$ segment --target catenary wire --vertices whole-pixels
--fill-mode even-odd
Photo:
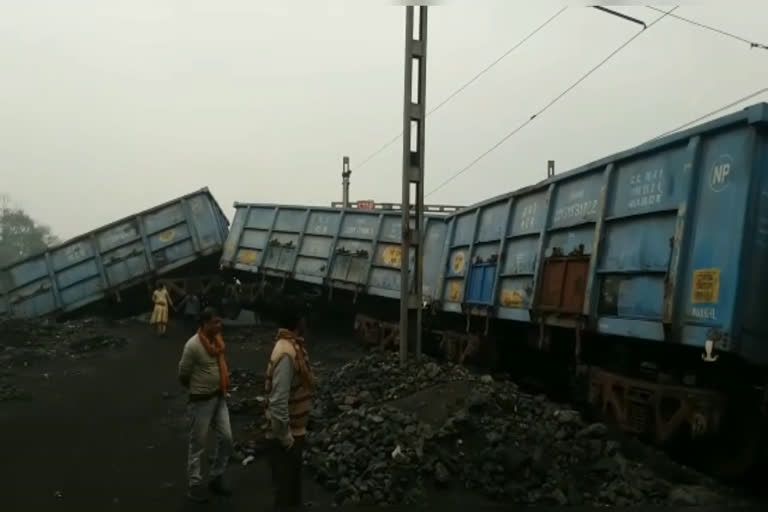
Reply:
[[[553,21],[568,8],[563,7],[543,23],[531,32],[524,38],[503,53],[496,59],[449,95],[437,105],[426,113],[426,117],[433,113],[445,105],[462,92],[470,85],[522,45]],[[403,131],[391,139],[378,149],[362,160],[356,167],[358,170],[374,158],[401,139]]]
[[[663,19],[680,6],[675,6],[652,22],[648,25],[647,29],[642,29],[626,41],[619,46],[595,66],[588,71],[572,84],[542,108],[513,130],[505,135],[504,137],[469,163],[446,179],[435,188],[425,195],[425,198],[433,194],[473,167],[486,156],[499,147],[523,129],[535,119],[542,114],[565,96],[622,50],[630,44],[648,29]]]
[[[752,48],[757,48],[759,49],[768,50],[768,45],[756,42],[727,31],[708,25],[702,23],[689,18],[674,14],[670,14],[671,17],[698,27],[723,35],[747,44]],[[650,9],[659,12],[666,12],[661,9],[651,6],[645,6]]]
[[[645,142],[644,144],[657,140],[682,130],[690,126],[698,123],[710,117],[740,104],[762,94],[768,93],[768,86],[745,96],[698,117],[679,126],[671,130],[665,132]]]

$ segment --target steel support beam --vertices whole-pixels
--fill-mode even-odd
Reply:
[[[349,200],[349,192],[351,172],[348,155],[343,157],[342,172],[342,179],[343,191],[342,208],[346,209],[350,207]]]
[[[418,359],[421,354],[422,297],[423,271],[424,184],[425,116],[427,25],[427,6],[406,6],[404,103],[403,122],[402,203],[401,257],[400,338],[400,360],[403,365],[411,354]],[[411,248],[414,254],[413,269],[409,269]],[[411,185],[415,187],[415,197],[411,198]],[[414,220],[413,229],[410,222],[412,208]]]

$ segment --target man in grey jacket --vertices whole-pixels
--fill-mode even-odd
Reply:
[[[229,374],[224,356],[225,346],[221,334],[221,320],[214,308],[206,308],[200,315],[198,332],[186,342],[178,368],[178,376],[181,383],[189,392],[188,414],[189,418],[188,479],[188,499],[200,503],[205,502],[208,498],[202,485],[201,459],[204,452],[209,431],[212,427],[216,435],[216,445],[213,463],[209,471],[211,479],[209,486],[211,492],[221,495],[228,495],[232,492],[224,485],[223,476],[232,452],[233,444],[229,413],[226,401],[229,383]]]

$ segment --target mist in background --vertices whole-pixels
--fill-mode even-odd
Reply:
[[[290,2],[137,0],[109,2],[90,0],[1,2],[0,12],[0,190],[62,240],[207,185],[231,218],[233,201],[317,205],[341,200],[341,156],[351,156],[351,200],[400,201],[402,144],[397,142],[359,169],[356,165],[402,130],[404,9],[384,0],[295,0]],[[549,110],[467,172],[428,198],[428,202],[465,205],[545,179],[547,159],[555,160],[558,173],[637,144],[768,85],[768,52],[669,17],[652,27]],[[576,4],[426,120],[426,186],[427,193],[530,117],[642,27]],[[565,3],[500,0],[452,0],[429,11],[427,109],[433,107],[555,13]],[[674,13],[764,43],[768,41],[768,3],[757,1],[684,3]],[[615,9],[649,23],[661,15],[645,6],[620,6]],[[768,100],[768,92],[732,109]]]

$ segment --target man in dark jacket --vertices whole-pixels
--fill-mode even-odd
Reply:
[[[266,412],[266,428],[265,437],[270,440],[270,460],[275,496],[275,507],[279,509],[298,508],[302,506],[302,456],[314,387],[314,379],[304,341],[305,320],[302,308],[295,305],[288,305],[281,315],[280,326],[267,368],[265,390],[268,398]]]

